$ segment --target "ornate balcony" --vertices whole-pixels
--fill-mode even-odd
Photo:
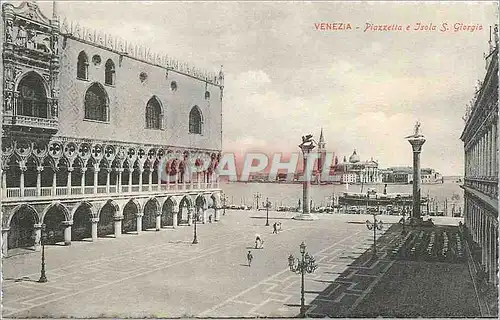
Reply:
[[[498,179],[494,178],[484,177],[466,177],[464,180],[464,186],[471,188],[480,192],[496,200],[498,196]]]
[[[94,186],[68,186],[42,187],[38,189],[35,187],[23,187],[7,188],[3,194],[5,201],[16,201],[21,199],[26,200],[41,199],[39,200],[71,198],[79,197],[83,198],[96,197],[108,197],[111,195],[120,195],[133,196],[148,195],[162,193],[173,193],[185,191],[194,192],[220,189],[218,182],[201,183],[193,183],[165,184],[157,185],[159,184],[131,185],[121,185],[121,193],[115,184],[107,186],[102,185]]]
[[[3,126],[9,126],[18,128],[22,128],[39,129],[44,131],[53,132],[57,132],[58,128],[58,119],[53,119],[34,117],[18,115],[3,115]]]

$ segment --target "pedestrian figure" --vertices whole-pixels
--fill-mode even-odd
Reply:
[[[253,256],[250,250],[249,250],[247,254],[248,266],[250,267],[251,265],[251,261],[252,263]]]
[[[277,230],[278,232],[282,231],[282,223],[280,222],[278,222]]]
[[[212,216],[210,213],[209,218],[209,223],[212,223]]]
[[[263,244],[264,242],[260,236],[259,234],[256,235],[255,244],[255,249],[258,249],[263,248]]]
[[[277,223],[274,223],[273,226],[273,234],[277,234]]]

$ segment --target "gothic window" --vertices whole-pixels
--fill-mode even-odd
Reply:
[[[110,59],[108,59],[105,65],[105,84],[108,85],[114,85],[115,83],[115,66],[112,60]]]
[[[210,93],[211,92],[207,91],[205,93],[205,99],[208,100],[210,99]]]
[[[89,79],[88,78],[88,67],[89,63],[88,62],[88,58],[85,52],[81,51],[78,57],[77,68],[77,78],[85,80]]]
[[[162,110],[161,105],[157,97],[153,96],[148,102],[146,108],[146,128],[149,129],[155,129],[159,130],[162,129]]]
[[[108,121],[108,97],[106,92],[102,86],[97,83],[93,83],[88,89],[85,95],[85,100],[84,104],[85,110],[85,119],[91,120],[102,121]]]
[[[201,111],[200,110],[197,106],[194,106],[191,110],[189,116],[189,133],[197,134],[201,134],[202,132],[202,124],[203,124]]]
[[[36,73],[33,72],[26,75],[19,83],[18,89],[20,96],[19,102],[17,108],[17,115],[29,116],[33,117],[46,118],[48,117],[48,108],[45,88],[44,87],[42,78]]]

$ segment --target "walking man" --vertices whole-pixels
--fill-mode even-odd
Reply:
[[[277,224],[276,221],[273,225],[273,234],[277,234]]]
[[[247,254],[248,266],[250,267],[251,265],[251,261],[252,263],[253,256],[250,250],[249,250]]]

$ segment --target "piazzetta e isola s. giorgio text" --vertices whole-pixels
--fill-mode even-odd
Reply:
[[[380,31],[384,32],[393,31],[425,31],[456,32],[461,32],[466,31],[471,32],[484,30],[481,24],[466,23],[458,22],[454,23],[444,22],[440,24],[418,22],[411,24],[379,24],[366,22],[362,32],[373,32]],[[314,23],[315,30],[320,31],[346,31],[356,29],[361,29],[360,27],[348,22],[320,22],[318,23]]]

